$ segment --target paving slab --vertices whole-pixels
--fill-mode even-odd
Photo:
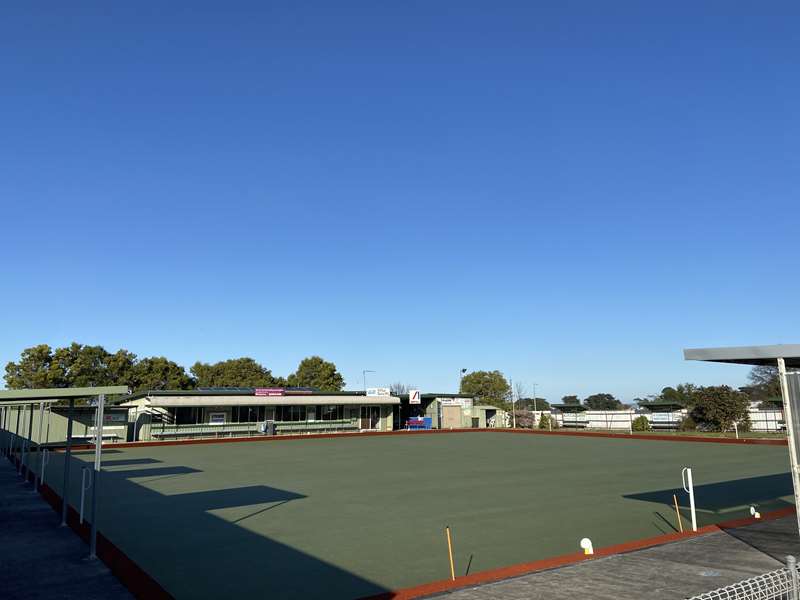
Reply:
[[[673,600],[686,598],[782,567],[786,554],[800,555],[800,542],[796,518],[792,516],[716,533],[664,545],[569,566],[439,595],[452,600],[482,600],[493,599],[516,600],[573,600],[577,598],[600,600],[631,600],[645,598],[649,600]]]
[[[0,592],[2,599],[27,600],[39,599],[128,600],[134,598],[100,560],[87,560],[88,548],[69,528],[59,526],[59,517],[47,503],[34,491],[32,483],[24,483],[12,465],[4,459],[0,459]]]

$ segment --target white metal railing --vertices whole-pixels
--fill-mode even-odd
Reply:
[[[248,423],[192,424],[169,425],[161,423],[152,423],[149,436],[157,438],[198,437],[208,436],[213,437],[227,437],[235,435],[245,435],[260,436],[264,434],[259,431],[259,426],[264,422],[246,422]],[[299,433],[330,432],[352,430],[358,429],[359,425],[358,419],[345,419],[332,421],[317,420],[301,421],[275,421],[277,434]]]
[[[688,600],[798,600],[800,592],[798,584],[798,572],[795,557],[787,556],[787,566],[725,587],[716,589],[693,597]]]

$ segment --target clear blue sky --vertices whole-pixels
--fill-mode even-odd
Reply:
[[[611,392],[626,400],[681,382],[743,384],[747,368],[684,363],[682,347],[799,342],[797,265],[800,185],[800,40],[797,2],[443,2],[68,3],[7,3],[0,21],[0,202],[2,206],[0,325],[0,362],[11,360],[30,344],[79,342],[169,357],[183,364],[249,355],[283,376],[310,353],[335,361],[351,388],[361,388],[361,369],[377,370],[367,383],[407,382],[427,391],[455,391],[459,368],[498,369],[552,400],[569,393]]]

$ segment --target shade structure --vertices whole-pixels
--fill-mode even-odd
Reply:
[[[23,389],[0,390],[0,402],[15,401],[19,403],[26,401],[53,400],[109,395],[128,394],[130,389],[126,386],[99,386],[97,387],[57,388]]]
[[[687,360],[692,360],[760,366],[771,366],[777,369],[782,394],[784,414],[788,434],[790,461],[798,523],[798,530],[800,534],[800,466],[800,394],[800,344],[780,344],[774,345],[686,349],[683,356]]]
[[[746,346],[684,349],[684,358],[688,360],[740,364],[756,366],[777,366],[777,359],[782,358],[787,369],[800,368],[800,344],[777,344],[779,345]]]

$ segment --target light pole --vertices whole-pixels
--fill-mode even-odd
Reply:
[[[534,413],[535,413],[537,408],[536,395],[536,389],[537,385],[535,382],[532,384],[533,390],[533,395],[534,409]]]
[[[375,371],[373,370],[362,370],[363,383],[364,387],[365,395],[367,390],[366,381],[366,374],[369,373],[375,373]]]
[[[509,380],[511,386],[511,390],[512,418],[512,428],[515,429],[516,427],[515,403],[515,394],[513,386],[513,380]]]
[[[462,383],[463,375],[467,372],[468,368],[461,368],[459,372],[459,378],[458,393],[460,394],[462,390]]]

